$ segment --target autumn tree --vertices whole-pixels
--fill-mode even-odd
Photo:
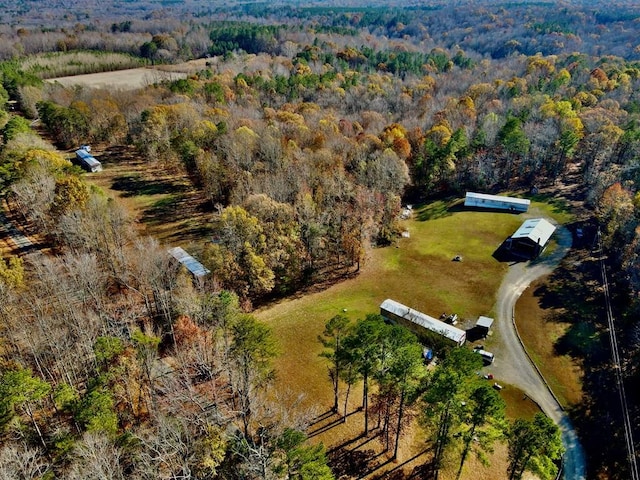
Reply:
[[[19,478],[27,480],[36,480],[42,478],[51,472],[52,466],[41,449],[34,448],[6,443],[0,449],[0,478],[4,480],[10,480]]]
[[[469,396],[469,400],[464,407],[462,421],[466,424],[466,428],[462,435],[462,452],[456,479],[460,479],[466,459],[471,451],[474,442],[478,443],[479,448],[490,448],[492,444],[500,433],[500,427],[499,422],[503,419],[504,415],[505,403],[496,390],[486,384],[475,387]],[[492,431],[482,429],[487,424],[493,424],[496,428]]]
[[[238,403],[238,410],[242,423],[245,437],[249,437],[253,408],[259,390],[264,389],[273,379],[275,373],[271,362],[276,353],[276,347],[270,329],[250,315],[241,315],[232,327],[233,338],[230,350],[230,360],[233,364],[234,372],[232,384]]]
[[[505,167],[504,176],[508,185],[513,174],[513,166],[515,161],[528,153],[530,148],[530,142],[523,130],[522,122],[518,117],[510,116],[499,132],[497,138],[504,150],[507,162]]]
[[[4,125],[1,130],[2,136],[5,144],[16,137],[19,133],[27,133],[31,131],[30,122],[23,117],[14,115],[10,117],[8,121]]]
[[[635,228],[639,224],[635,214],[635,209],[633,196],[631,192],[623,187],[620,183],[615,183],[606,189],[599,201],[598,206],[598,217],[603,227],[603,242],[609,247],[621,247],[629,243],[633,237]]]
[[[0,426],[5,427],[15,418],[19,418],[20,415],[26,415],[30,420],[43,446],[47,447],[40,427],[36,420],[35,410],[41,401],[48,395],[51,390],[51,385],[34,375],[29,369],[22,368],[12,370],[8,370],[2,373],[0,377]]]
[[[371,314],[357,321],[351,334],[343,342],[346,351],[349,352],[349,360],[355,364],[355,368],[362,377],[363,381],[363,401],[362,406],[364,413],[364,436],[368,435],[369,431],[369,392],[370,382],[377,371],[381,361],[380,354],[381,350],[380,345],[380,340],[386,327],[382,318],[378,315]]]
[[[428,380],[423,398],[424,404],[424,412],[423,421],[429,426],[433,436],[434,450],[433,466],[436,472],[436,479],[442,466],[446,451],[452,443],[454,433],[461,422],[462,413],[461,408],[468,398],[469,385],[475,378],[475,373],[482,365],[482,361],[478,355],[464,348],[455,348],[449,352],[441,365],[436,369]]]
[[[23,286],[24,282],[24,263],[23,258],[12,256],[5,259],[0,257],[0,282],[4,283],[6,286],[14,288]]]
[[[258,219],[241,207],[228,207],[221,211],[216,220],[215,234],[219,243],[210,246],[205,254],[208,258],[214,274],[222,280],[224,285],[231,287],[241,295],[253,297],[270,292],[274,285],[274,274],[267,261],[267,249],[266,236]]]
[[[267,265],[273,270],[274,278],[274,287],[280,292],[288,292],[295,288],[300,282],[306,254],[300,236],[300,227],[296,219],[295,209],[290,205],[276,201],[263,194],[249,196],[245,202],[245,207],[248,213],[256,217],[264,232],[270,232],[265,236],[264,257]]]
[[[542,413],[537,413],[532,420],[517,419],[511,424],[508,435],[508,441],[509,451],[508,455],[509,463],[508,470],[509,480],[517,480],[521,479],[525,471],[530,471],[544,479],[553,479],[557,473],[557,466],[555,462],[561,457],[563,450],[560,431],[557,425]]]
[[[325,325],[324,331],[318,338],[325,349],[320,355],[329,361],[328,372],[332,385],[334,398],[334,402],[331,410],[336,413],[338,412],[339,383],[343,374],[343,370],[342,361],[345,355],[343,352],[344,348],[343,341],[345,336],[347,336],[351,327],[349,319],[343,315],[336,315],[329,320]]]
[[[396,413],[397,421],[395,428],[395,437],[393,458],[397,457],[401,433],[407,423],[405,418],[407,405],[411,400],[419,381],[425,374],[422,356],[422,348],[414,335],[403,327],[397,326],[391,330],[392,342],[393,346],[392,353],[392,359],[388,367],[387,378],[383,382],[390,382],[398,392],[399,399]]]
[[[74,446],[70,456],[70,463],[66,477],[71,480],[91,479],[95,479],[99,478],[107,480],[124,480],[126,477],[123,465],[125,455],[121,448],[117,446],[113,439],[101,433],[95,432],[84,433],[82,437]]]
[[[42,101],[37,104],[38,115],[44,125],[51,134],[66,148],[76,147],[86,141],[89,136],[89,120],[88,115],[89,111],[82,102],[67,107],[61,106],[49,101]]]

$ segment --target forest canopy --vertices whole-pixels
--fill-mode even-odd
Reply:
[[[606,9],[593,2],[456,2],[432,2],[428,5],[299,3],[117,2],[32,2],[7,0],[0,14],[0,192],[8,214],[47,247],[42,253],[0,260],[0,465],[11,477],[30,458],[37,477],[83,478],[87,470],[98,478],[174,478],[333,478],[323,446],[305,443],[312,414],[274,388],[278,349],[269,327],[252,317],[254,307],[358,274],[371,249],[396,244],[403,205],[474,191],[526,193],[577,184],[581,201],[599,224],[624,309],[626,376],[638,379],[640,211],[638,166],[640,147],[640,6],[628,0]],[[334,413],[339,413],[338,387],[364,382],[373,384],[372,408],[384,421],[387,449],[398,448],[400,435],[414,416],[435,434],[432,445],[442,456],[448,442],[462,442],[461,468],[472,449],[482,455],[496,438],[523,440],[531,431],[553,441],[548,459],[542,446],[512,445],[511,476],[536,468],[551,476],[560,450],[556,431],[543,418],[506,425],[495,391],[477,386],[474,360],[451,356],[435,374],[416,364],[420,349],[414,338],[369,316],[352,324],[337,316],[328,325],[322,342],[335,394]],[[140,234],[140,219],[98,188],[65,154],[85,144],[114,154],[107,160],[118,166],[132,157],[147,167],[184,180],[197,191],[207,218],[190,250],[212,274],[197,282],[166,255],[166,246]],[[68,87],[49,79],[69,75],[151,66],[167,68],[199,58],[198,68],[176,78],[162,78],[125,89]],[[471,402],[486,407],[487,417],[474,417],[458,403]],[[516,454],[528,448],[537,462],[535,467]],[[398,356],[383,355],[390,344]],[[358,341],[371,334],[370,346]]]

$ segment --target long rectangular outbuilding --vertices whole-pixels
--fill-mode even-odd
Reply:
[[[494,209],[503,210],[513,212],[527,212],[530,205],[530,200],[521,198],[495,195],[471,192],[467,192],[464,205],[467,207]]]
[[[92,156],[86,148],[81,148],[77,150],[76,149],[75,154],[77,159],[83,168],[91,172],[98,172],[102,170],[102,164],[96,159]]]
[[[460,346],[464,344],[466,340],[466,333],[465,331],[443,322],[419,311],[413,309],[391,299],[385,299],[380,306],[381,315],[386,319],[397,323],[410,329],[419,336],[425,334],[436,334],[456,345]]]

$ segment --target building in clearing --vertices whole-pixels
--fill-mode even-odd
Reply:
[[[526,199],[511,197],[470,192],[466,192],[464,207],[484,208],[491,209],[506,210],[512,212],[527,212],[530,204],[530,200]]]
[[[476,328],[481,336],[486,337],[489,333],[495,319],[488,317],[484,316],[480,316],[476,323]]]
[[[548,244],[551,237],[555,230],[555,226],[548,221],[542,218],[526,220],[520,227],[507,241],[507,248],[514,253],[531,258],[535,258],[540,255]]]
[[[90,172],[98,172],[102,170],[102,166],[100,162],[93,157],[88,151],[86,146],[85,146],[75,151],[75,155],[81,166],[85,169]]]
[[[175,247],[168,250],[169,254],[188,269],[194,277],[199,279],[205,276],[211,272],[199,262],[180,247]]]
[[[445,339],[450,343],[460,346],[464,344],[466,340],[466,333],[465,331],[443,322],[423,313],[408,307],[396,301],[389,299],[385,299],[380,306],[381,315],[387,320],[395,322],[411,330],[420,337],[430,336],[434,334]]]

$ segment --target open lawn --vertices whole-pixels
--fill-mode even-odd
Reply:
[[[329,318],[343,312],[354,321],[371,313],[379,313],[379,305],[385,298],[391,298],[437,318],[442,312],[457,312],[460,318],[460,327],[470,326],[481,315],[490,315],[494,303],[495,295],[507,266],[491,256],[507,236],[517,229],[524,217],[503,213],[462,211],[454,206],[453,211],[433,219],[428,216],[432,206],[415,209],[414,218],[405,222],[411,238],[400,238],[395,247],[375,249],[370,252],[365,265],[359,275],[320,292],[285,300],[257,311],[256,316],[270,325],[281,345],[282,352],[277,364],[282,383],[293,390],[305,392],[312,399],[328,404],[331,393],[323,361],[318,357],[321,347],[317,339]],[[451,261],[455,255],[462,255],[463,262]]]
[[[354,321],[369,313],[378,313],[380,303],[386,298],[391,298],[438,318],[442,312],[459,313],[461,328],[471,327],[479,315],[492,315],[496,293],[508,266],[492,256],[505,239],[517,229],[525,218],[550,215],[549,206],[535,203],[527,216],[498,212],[468,211],[461,208],[461,200],[436,202],[415,209],[413,218],[403,223],[411,237],[399,239],[396,246],[372,250],[359,275],[319,292],[281,301],[258,310],[256,316],[270,325],[280,344],[281,354],[277,361],[278,381],[282,389],[305,394],[309,404],[316,404],[323,412],[332,404],[332,394],[324,360],[319,357],[321,346],[318,339],[327,320],[342,312]],[[319,431],[313,438],[331,447],[360,433],[359,413],[354,413],[348,421],[353,427],[341,426]],[[532,416],[537,410],[537,406],[516,389],[508,386],[502,393],[509,404],[508,416]],[[423,444],[414,439],[401,450],[400,462],[419,454]],[[488,473],[478,465],[467,470],[468,478],[483,476]],[[352,393],[352,409],[356,408],[362,397],[357,386]],[[496,458],[504,473],[505,458],[503,450]],[[461,262],[451,261],[457,254],[463,258]],[[381,472],[377,471],[369,476],[374,479]]]

